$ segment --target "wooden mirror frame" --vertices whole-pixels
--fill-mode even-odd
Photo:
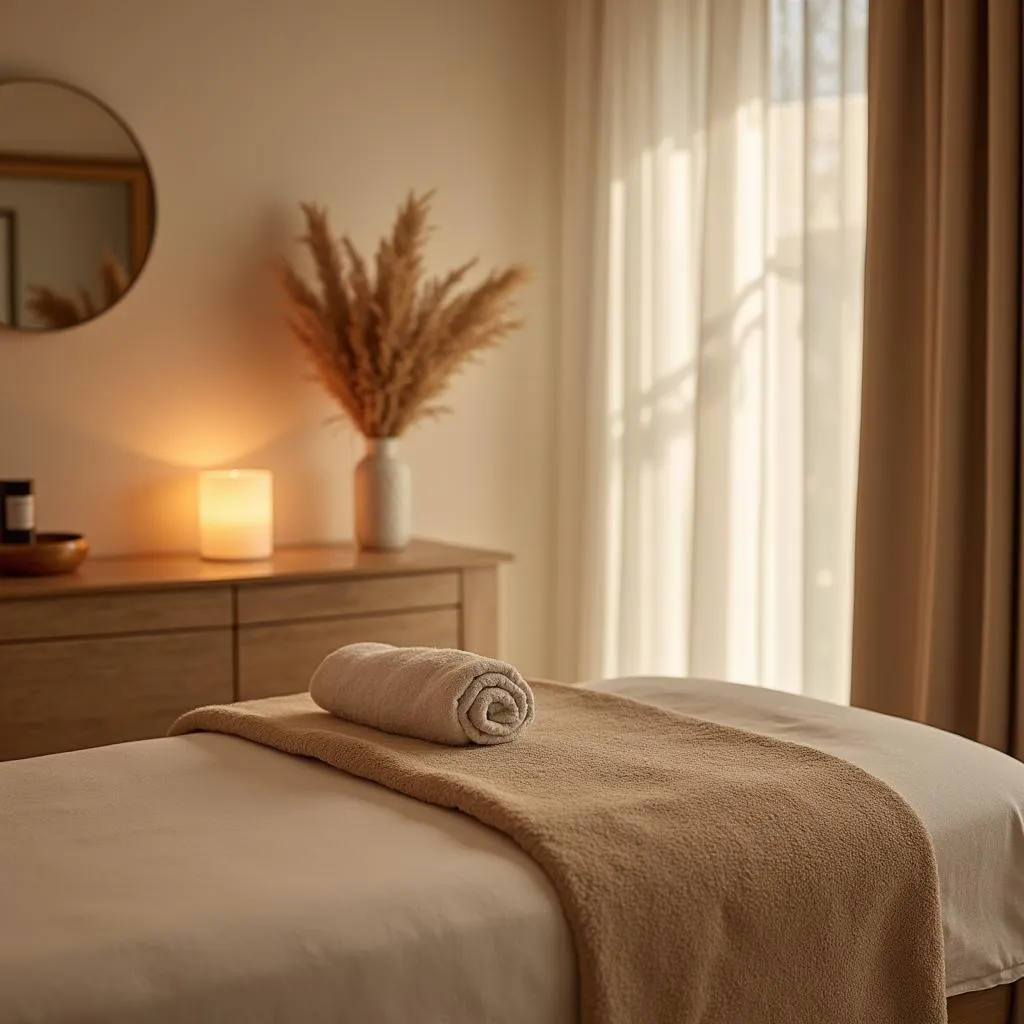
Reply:
[[[129,187],[131,211],[131,269],[133,277],[138,275],[147,257],[153,236],[154,216],[154,200],[149,171],[145,162],[55,158],[46,156],[13,156],[0,154],[0,177],[44,178],[53,180],[120,183]]]

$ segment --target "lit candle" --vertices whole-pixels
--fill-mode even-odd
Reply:
[[[200,554],[204,559],[223,560],[254,560],[270,558],[273,548],[273,511],[272,474],[269,470],[245,469],[241,470],[215,470],[202,472],[199,477],[198,496],[200,539]]]

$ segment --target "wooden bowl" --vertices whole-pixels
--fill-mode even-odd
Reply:
[[[39,533],[32,544],[0,544],[0,576],[34,576],[70,573],[76,570],[88,555],[89,549],[88,541],[82,536],[74,533]]]

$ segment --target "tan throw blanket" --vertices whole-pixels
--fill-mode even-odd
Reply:
[[[588,1024],[934,1024],[946,1021],[940,912],[936,867],[929,836],[914,812],[888,787],[851,764],[812,749],[674,713],[610,694],[536,682],[534,727],[514,742],[500,746],[455,748],[384,733],[332,717],[303,695],[198,709],[179,718],[171,734],[202,730],[236,735],[293,754],[311,757],[425,802],[462,811],[511,837],[546,870],[558,893],[578,951],[581,1020]]]

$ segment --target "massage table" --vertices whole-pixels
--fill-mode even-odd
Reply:
[[[570,1024],[577,1018],[574,948],[555,893],[541,869],[505,837],[456,812],[427,806],[314,761],[294,757],[229,736],[197,733],[0,764],[0,1024],[164,1022],[445,1022],[449,1024]],[[1024,1024],[1024,992],[1013,1002],[1015,983],[1024,976],[1024,764],[955,736],[909,722],[776,692],[700,680],[630,679],[591,684],[599,689],[819,748],[854,762],[890,785],[914,807],[933,837],[941,882],[949,1012],[953,1024]]]

